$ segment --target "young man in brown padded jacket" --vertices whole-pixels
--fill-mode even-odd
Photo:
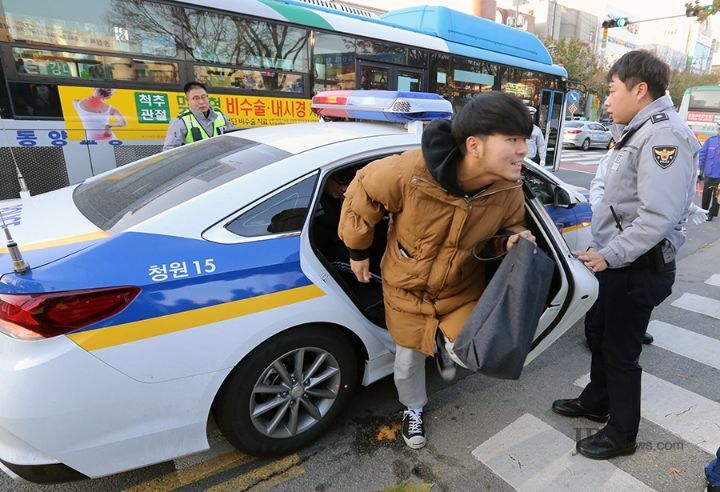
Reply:
[[[361,283],[370,281],[368,251],[372,243],[375,225],[389,212],[391,217],[386,249],[381,265],[387,325],[396,345],[394,376],[400,402],[407,407],[403,417],[403,438],[410,448],[420,448],[426,444],[422,412],[427,400],[425,384],[425,358],[434,354],[438,346],[441,376],[452,379],[454,367],[444,348],[445,341],[453,343],[484,289],[484,264],[473,257],[473,246],[490,247],[499,253],[510,249],[522,236],[534,242],[535,238],[525,227],[524,196],[520,179],[523,160],[532,128],[527,108],[514,96],[497,91],[476,95],[451,121],[435,120],[423,132],[421,149],[375,161],[359,171],[346,192],[339,225],[339,235],[349,250],[353,272]],[[515,232],[509,239],[490,239],[505,229]]]

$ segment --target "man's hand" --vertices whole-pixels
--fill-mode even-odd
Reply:
[[[369,258],[362,260],[358,261],[350,259],[350,265],[353,272],[356,276],[357,280],[362,283],[369,283],[371,279],[369,267]]]
[[[536,245],[536,239],[532,233],[528,229],[517,234],[510,236],[506,244],[506,251],[510,251],[515,244],[517,244],[520,238],[521,237],[531,242]]]
[[[595,272],[600,272],[606,270],[608,266],[606,261],[604,257],[599,253],[591,249],[585,252],[575,252],[576,256],[581,260],[590,271]]]

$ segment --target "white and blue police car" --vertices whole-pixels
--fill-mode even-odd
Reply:
[[[20,246],[0,249],[0,462],[11,473],[40,482],[104,476],[208,449],[207,422],[212,416],[230,444],[253,455],[280,455],[300,448],[324,432],[358,385],[367,385],[392,373],[394,347],[385,325],[380,283],[356,283],[333,238],[332,216],[322,202],[325,187],[376,159],[419,147],[422,120],[451,116],[450,104],[433,94],[357,91],[316,95],[313,104],[324,118],[352,117],[366,122],[336,121],[245,129],[155,155],[54,192],[0,204],[8,235]],[[571,254],[589,220],[583,195],[527,160],[525,173],[527,221],[542,248],[556,261],[554,279],[528,362],[551,344],[584,314],[596,297],[595,277]],[[373,262],[376,266],[384,246],[380,232]],[[559,228],[573,232],[564,239]]]

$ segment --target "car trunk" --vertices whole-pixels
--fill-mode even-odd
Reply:
[[[0,208],[7,230],[17,244],[24,260],[34,269],[50,263],[85,248],[109,235],[87,220],[74,205],[72,195],[74,186],[25,199],[1,202]],[[5,233],[0,244],[0,277],[13,272],[13,263],[8,249]]]

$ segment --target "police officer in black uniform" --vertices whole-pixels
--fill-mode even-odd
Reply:
[[[599,283],[598,299],[586,318],[586,331],[592,353],[591,380],[578,398],[554,401],[552,408],[557,414],[609,422],[599,432],[579,441],[576,446],[579,453],[592,459],[606,459],[635,452],[640,418],[641,381],[640,352],[652,310],[670,294],[675,277],[675,256],[685,239],[684,224],[687,220],[692,202],[700,146],[690,129],[678,116],[666,91],[670,76],[670,67],[649,52],[640,50],[627,53],[616,62],[607,74],[610,92],[605,104],[613,119],[617,144],[607,157],[604,180],[605,191],[593,210],[591,250],[576,255],[597,276]]]

